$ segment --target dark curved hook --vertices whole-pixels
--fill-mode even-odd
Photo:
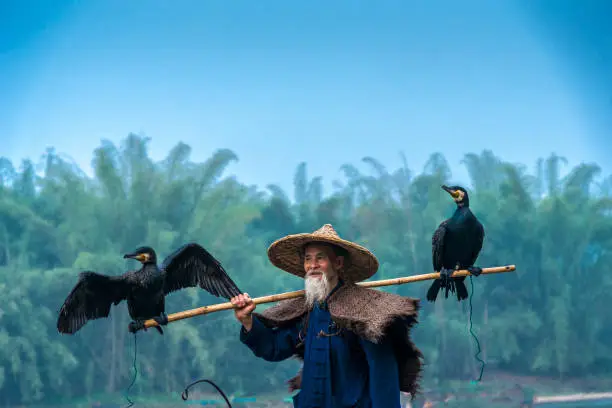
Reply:
[[[206,379],[202,379],[193,382],[186,387],[181,395],[182,399],[186,401],[188,397],[188,389],[194,385],[202,382],[206,382],[212,385],[222,396],[227,404],[229,408],[232,408],[232,406],[224,392],[215,383],[210,380]]]

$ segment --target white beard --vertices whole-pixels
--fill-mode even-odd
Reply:
[[[313,307],[315,301],[319,302],[324,300],[329,291],[329,282],[327,278],[326,274],[323,273],[320,278],[318,277],[305,277],[305,293],[306,303],[309,308]]]

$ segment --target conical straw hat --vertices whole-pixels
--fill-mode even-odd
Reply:
[[[331,224],[326,224],[312,233],[302,233],[287,236],[276,241],[271,244],[268,250],[268,256],[272,264],[281,269],[292,274],[303,278],[305,273],[302,255],[304,246],[309,243],[320,242],[336,245],[347,251],[349,255],[349,259],[345,261],[344,269],[341,274],[342,278],[347,281],[356,282],[362,281],[367,279],[375,274],[379,265],[378,261],[374,254],[364,247],[350,241],[345,240],[340,237],[334,229]]]

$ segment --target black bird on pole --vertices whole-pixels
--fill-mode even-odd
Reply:
[[[165,311],[165,296],[171,292],[185,288],[198,286],[215,296],[229,299],[240,294],[240,290],[228,275],[220,263],[207,251],[201,246],[195,243],[190,243],[180,247],[163,261],[162,265],[158,268],[156,252],[150,247],[144,246],[129,254],[124,255],[124,259],[135,259],[142,263],[141,269],[129,271],[119,276],[109,276],[90,271],[81,272],[77,283],[68,296],[59,312],[57,328],[60,333],[73,334],[86,324],[89,320],[108,317],[112,305],[118,305],[121,301],[126,300],[129,314],[133,320],[129,326],[129,331],[134,332],[144,327],[144,320],[153,319],[160,325],[167,325],[168,321]],[[155,326],[159,333],[163,334],[161,327]]]
[[[441,287],[446,289],[445,299],[449,297],[447,293],[456,291],[458,302],[469,297],[464,281],[466,277],[449,278],[454,270],[466,269],[474,276],[479,276],[483,269],[474,266],[482,248],[485,234],[483,226],[469,208],[469,197],[467,192],[463,187],[457,186],[450,187],[443,185],[443,189],[450,194],[456,203],[457,207],[453,215],[441,223],[434,233],[432,239],[432,258],[434,271],[440,272],[440,278],[433,281],[427,293],[427,300],[434,303]]]

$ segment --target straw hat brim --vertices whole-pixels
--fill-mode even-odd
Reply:
[[[336,245],[342,248],[348,252],[349,256],[348,262],[345,262],[344,269],[341,274],[342,278],[347,281],[356,282],[362,281],[367,279],[374,275],[377,271],[379,266],[379,262],[372,252],[360,245],[350,241],[345,240],[336,235],[324,234],[320,234],[318,230],[314,233],[304,233],[289,235],[278,240],[272,243],[268,249],[268,257],[273,265],[291,274],[304,278],[305,272],[302,257],[302,252],[305,245],[310,243],[319,242]]]

